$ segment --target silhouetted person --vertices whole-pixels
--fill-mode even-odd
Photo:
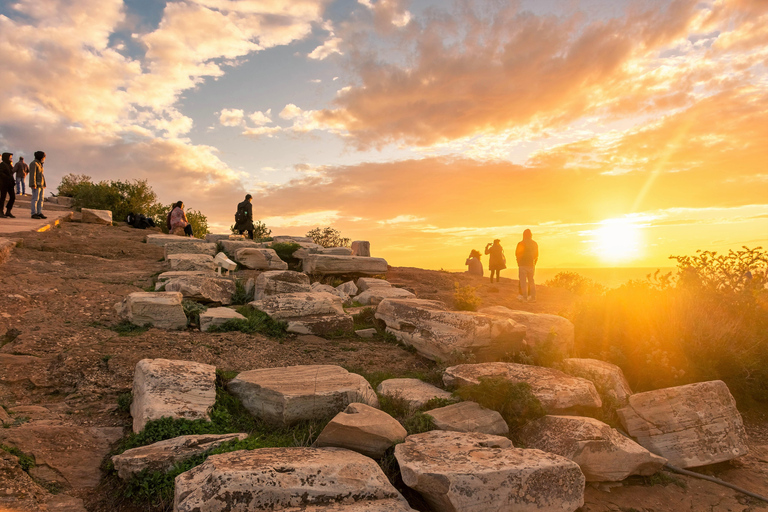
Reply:
[[[494,271],[496,275],[496,282],[499,282],[500,278],[500,270],[507,268],[506,267],[506,259],[504,255],[504,251],[499,239],[495,239],[492,244],[488,243],[485,249],[485,254],[490,254],[489,261],[490,279],[493,284]]]
[[[178,228],[182,228],[186,236],[192,237],[194,236],[192,228],[183,209],[185,205],[180,200],[173,209],[170,216],[171,231]]]
[[[14,170],[16,185],[16,195],[25,195],[26,186],[25,179],[28,174],[29,170],[29,166],[25,162],[23,157],[19,157],[18,163],[14,166]]]
[[[42,213],[42,209],[44,197],[44,192],[46,185],[44,174],[44,162],[46,158],[46,154],[42,151],[38,151],[34,153],[35,159],[29,167],[29,186],[31,189],[31,218],[38,219],[46,219],[47,217]]]
[[[468,267],[468,274],[473,275],[483,276],[484,272],[482,264],[480,260],[481,256],[480,252],[473,249],[470,254],[465,263]]]
[[[244,201],[238,204],[235,216],[235,224],[234,228],[239,234],[248,233],[249,239],[254,239],[254,228],[252,210],[252,198],[251,194],[246,194]]]
[[[515,254],[519,270],[519,279],[520,293],[518,297],[520,301],[536,302],[536,292],[534,278],[535,266],[538,260],[539,252],[538,245],[532,238],[532,234],[530,229],[526,229],[523,234],[523,240],[517,244]]]
[[[15,201],[13,163],[12,159],[13,153],[2,153],[2,160],[0,163],[0,217],[16,218],[11,212]],[[8,196],[8,202],[6,207],[5,214],[3,214],[3,208],[5,204],[6,196]]]

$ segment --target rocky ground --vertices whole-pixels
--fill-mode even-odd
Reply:
[[[25,460],[0,448],[0,510],[81,511],[124,511],[143,510],[127,500],[113,500],[98,468],[117,440],[130,431],[130,416],[117,408],[118,395],[130,391],[135,363],[144,358],[166,358],[204,362],[229,371],[302,364],[337,364],[354,371],[389,371],[398,376],[411,371],[432,372],[435,364],[391,343],[376,339],[341,338],[328,340],[314,336],[290,336],[281,341],[242,333],[205,334],[196,330],[168,331],[153,329],[127,336],[112,330],[119,323],[113,306],[131,292],[151,288],[155,276],[166,269],[162,247],[142,243],[147,232],[125,227],[107,227],[71,222],[44,233],[19,233],[8,236],[20,242],[9,260],[1,266],[3,288],[0,297],[0,406],[0,444],[15,452],[34,456],[36,464],[27,474],[21,467]],[[675,476],[650,487],[639,480],[615,484],[588,485],[584,511],[742,511],[768,508],[768,504],[706,481],[684,476]],[[568,291],[539,287],[537,304],[522,304],[517,301],[517,281],[507,278],[494,285],[485,278],[411,268],[392,268],[387,275],[389,282],[412,289],[419,297],[440,299],[452,306],[454,283],[475,286],[483,306],[500,305],[541,313],[566,314],[575,300]],[[768,431],[759,410],[746,417],[752,452],[739,460],[699,470],[768,496]]]

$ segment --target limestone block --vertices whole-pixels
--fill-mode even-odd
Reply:
[[[288,264],[280,259],[277,254],[273,249],[265,248],[243,248],[235,250],[235,261],[247,268],[258,270],[288,270]]]
[[[335,295],[323,292],[296,292],[269,296],[263,299],[250,302],[250,306],[266,313],[272,318],[278,320],[306,317],[316,315],[345,314],[341,299]]]
[[[259,275],[256,280],[254,292],[254,299],[259,300],[273,295],[297,292],[310,292],[311,290],[309,277],[305,274],[298,272],[285,270],[283,271],[266,271]]]
[[[361,293],[355,297],[356,301],[363,305],[378,305],[383,299],[403,299],[416,298],[416,295],[402,288],[388,287],[373,287]]]
[[[249,240],[228,240],[220,240],[218,243],[222,251],[231,259],[235,260],[237,250],[247,248],[262,248],[262,244],[260,243]]]
[[[234,440],[243,440],[249,436],[245,433],[228,434],[185,435],[128,450],[111,458],[119,477],[124,480],[128,480],[138,473],[146,469],[150,471],[161,471],[166,472],[171,469],[173,465],[196,455],[204,453],[226,442]]]
[[[527,382],[531,387],[532,392],[540,401],[545,410],[552,414],[565,413],[583,409],[587,410],[601,407],[601,400],[593,384],[587,380],[570,376],[556,369],[512,363],[492,362],[474,364],[464,364],[446,368],[442,379],[447,387],[458,387],[469,385],[478,384],[483,377],[500,377],[511,382]]]
[[[517,512],[554,511],[573,512],[584,504],[584,477],[577,464],[563,457],[536,450],[514,448],[509,440],[503,437],[484,434],[440,431],[432,431],[407,437],[405,442],[394,447],[404,483],[421,494],[434,510],[444,512],[497,511],[512,510]]]
[[[215,383],[215,366],[195,362],[160,359],[143,359],[136,364],[132,392],[131,414],[133,418],[133,430],[136,434],[143,429],[147,422],[164,417],[181,418],[192,420],[201,419],[210,420],[208,414],[214,404],[216,398]]]
[[[245,317],[231,308],[223,307],[216,308],[209,308],[204,312],[200,314],[200,331],[208,331],[213,326],[219,326],[231,320],[245,320]]]
[[[348,281],[336,287],[336,289],[345,294],[351,297],[356,295],[359,293],[358,288],[353,281]]]
[[[83,223],[90,223],[106,225],[112,225],[112,212],[108,210],[100,210],[83,208],[81,211],[82,216],[80,221]]]
[[[328,248],[323,248],[319,250],[318,254],[329,255],[352,256],[353,254],[352,249],[348,247],[330,247]]]
[[[179,291],[185,298],[206,303],[218,303],[224,305],[231,304],[233,295],[236,290],[235,282],[227,278],[215,277],[189,276],[187,277],[178,277],[165,281],[165,291]]]
[[[382,381],[376,389],[379,394],[402,399],[406,401],[412,410],[416,410],[424,406],[431,400],[435,398],[449,400],[453,399],[452,394],[449,392],[415,378],[396,378]]]
[[[207,233],[204,238],[206,242],[216,244],[222,240],[229,240],[232,233],[220,234]]]
[[[381,458],[387,449],[406,438],[407,433],[400,423],[385,412],[362,403],[351,403],[346,409],[335,416],[327,425],[316,440],[316,447],[334,447],[345,448],[373,458]]]
[[[351,303],[351,299],[348,294],[345,293],[340,290],[329,285],[326,285],[319,282],[316,282],[311,284],[311,290],[314,292],[325,292],[330,293],[336,295],[341,298],[342,302],[346,304]]]
[[[369,458],[352,451],[338,448],[265,448],[213,455],[202,464],[178,476],[175,481],[174,512],[240,512],[262,510],[364,512],[407,512],[412,510],[404,499],[390,483],[376,462]]]
[[[358,336],[364,338],[372,338],[376,336],[377,332],[375,328],[367,328],[369,329],[364,329],[356,330],[355,333]]]
[[[570,358],[562,361],[561,367],[564,372],[570,375],[586,379],[593,383],[602,396],[608,397],[612,400],[619,406],[623,406],[627,404],[632,391],[621,369],[616,365],[607,362],[594,359],[588,359]]]
[[[391,287],[391,283],[383,279],[362,277],[357,279],[356,284],[359,294],[374,287]]]
[[[536,354],[536,348],[545,343],[554,343],[556,348],[563,354],[568,355],[573,351],[574,343],[574,324],[567,319],[561,316],[550,314],[533,313],[525,311],[512,310],[502,306],[493,306],[479,309],[479,312],[509,318],[526,327],[525,343],[532,352]]]
[[[287,322],[286,331],[290,333],[303,334],[311,334],[319,336],[327,335],[332,333],[336,334],[340,332],[351,333],[354,329],[354,320],[352,316],[347,314],[329,314],[327,315],[316,315],[304,317],[292,318],[287,318],[283,320]]]
[[[252,415],[274,425],[281,426],[291,425],[303,420],[327,418],[344,410],[349,403],[360,402],[375,407],[379,406],[376,394],[365,379],[338,366],[328,365],[310,365],[260,369],[242,372],[228,384],[228,389],[239,398]]]
[[[608,425],[594,418],[570,416],[546,416],[529,423],[518,432],[519,438],[528,448],[534,448],[566,457],[579,465],[587,481],[620,481],[632,475],[649,476],[659,471],[667,463],[667,459],[655,455]]]
[[[166,258],[169,263],[171,270],[178,271],[215,271],[215,264],[212,256],[205,254],[182,254],[171,254]]]
[[[629,405],[617,411],[625,429],[638,443],[652,452],[668,459],[670,464],[684,468],[695,467],[729,460],[748,454],[748,448],[744,426],[735,402],[725,383],[721,381],[709,381],[635,394],[629,397]]]
[[[509,432],[509,426],[497,411],[485,408],[472,401],[465,401],[443,407],[430,410],[424,413],[432,417],[433,423],[438,430],[462,432],[474,432],[493,435],[506,436]]]
[[[169,271],[161,273],[157,276],[156,291],[160,291],[157,286],[164,288],[166,282],[172,279],[182,277],[216,277],[216,273],[212,271]]]
[[[353,241],[351,245],[352,255],[356,256],[367,257],[371,257],[370,248],[370,241]]]
[[[74,203],[74,199],[73,197],[61,196],[56,196],[55,199],[56,199],[55,203],[61,206],[63,206],[67,208],[71,208],[72,207]]]
[[[187,319],[182,306],[182,294],[173,292],[132,292],[121,302],[116,304],[115,308],[120,318],[127,320],[136,325],[143,326],[149,324],[159,328],[170,329],[180,329],[186,327]]]
[[[200,243],[200,240],[196,238],[184,236],[179,236],[171,234],[150,234],[145,237],[145,243],[161,246],[164,246],[169,243]]]
[[[167,261],[170,255],[177,254],[201,254],[213,257],[216,253],[216,244],[212,243],[208,243],[200,241],[194,242],[170,242],[164,245],[164,256]]]
[[[312,238],[304,236],[277,235],[273,237],[272,243],[289,243],[310,244],[317,245]]]
[[[473,353],[478,360],[491,360],[504,355],[520,344],[525,334],[525,327],[507,318],[463,311],[449,311],[443,302],[420,299],[383,299],[377,307],[375,318],[386,323],[386,330],[392,334],[400,341],[415,348],[421,355],[430,359],[450,360],[458,355]]]
[[[303,259],[302,270],[309,274],[329,275],[346,274],[362,274],[373,275],[386,273],[388,266],[386,260],[382,258],[318,254],[312,254]]]

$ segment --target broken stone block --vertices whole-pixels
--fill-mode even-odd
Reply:
[[[466,401],[430,410],[424,413],[432,417],[434,426],[439,430],[462,432],[474,432],[495,435],[506,436],[509,432],[509,428],[506,422],[497,411],[485,408],[472,401]]]
[[[573,376],[583,378],[593,382],[601,396],[608,397],[617,406],[625,406],[628,402],[629,398],[632,394],[630,387],[621,369],[616,365],[607,362],[594,359],[588,359],[571,358],[561,361],[561,369],[566,373]]]
[[[288,264],[279,258],[277,254],[273,249],[267,248],[243,248],[235,250],[235,261],[248,269],[263,270],[288,270]]]
[[[224,305],[231,304],[233,296],[236,290],[236,286],[234,281],[230,279],[220,277],[188,276],[176,277],[165,281],[165,290],[180,292],[184,298],[206,303],[216,303]]]
[[[166,258],[172,271],[215,271],[215,264],[212,256],[205,254],[194,254],[179,253],[175,254],[171,254]]]
[[[219,326],[231,320],[246,320],[245,317],[233,309],[225,307],[221,307],[217,308],[209,308],[204,312],[200,313],[200,330],[204,332],[209,330],[212,326]]]
[[[149,324],[159,328],[170,329],[181,329],[187,326],[187,319],[182,306],[182,295],[177,292],[134,292],[130,294],[121,302],[116,304],[115,308],[120,318],[127,320],[136,325],[143,326]]]
[[[453,398],[451,393],[435,386],[414,378],[396,378],[382,381],[376,389],[379,394],[404,400],[408,403],[411,410],[417,410],[424,406],[431,400],[436,398],[447,400],[452,400]]]
[[[303,259],[302,270],[309,274],[327,275],[350,274],[362,274],[373,275],[386,273],[388,266],[386,260],[381,258],[320,254],[312,254]]]
[[[370,250],[370,241],[353,241],[351,245],[352,255],[356,256],[367,257],[371,257]]]
[[[372,288],[377,287],[392,287],[391,283],[383,279],[362,277],[357,279],[356,284],[358,289],[358,293],[361,293]]]
[[[562,354],[568,355],[573,351],[574,343],[574,324],[567,319],[558,315],[526,312],[514,310],[501,306],[480,308],[479,312],[508,318],[526,327],[525,345],[533,354],[537,353],[537,348],[544,346],[548,349],[553,347]]]
[[[167,261],[170,255],[177,254],[201,254],[213,257],[216,253],[216,244],[199,241],[193,242],[176,242],[166,243],[164,246],[164,256]]]
[[[298,292],[311,292],[310,279],[306,274],[298,272],[286,270],[265,271],[257,277],[254,292],[254,299],[259,300],[274,295]]]
[[[316,447],[334,447],[345,448],[373,458],[381,458],[387,449],[406,438],[407,433],[400,423],[385,412],[362,403],[351,403],[346,409],[335,416],[327,425],[316,440]]]
[[[83,223],[89,223],[107,225],[112,225],[112,212],[109,210],[102,210],[82,208],[81,213],[82,214],[81,221]]]
[[[385,299],[403,299],[416,298],[416,295],[402,288],[388,287],[372,287],[354,297],[356,301],[363,305],[377,305]]]

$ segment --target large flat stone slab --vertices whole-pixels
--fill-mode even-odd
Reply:
[[[358,294],[355,298],[356,301],[363,305],[378,305],[385,299],[405,299],[416,298],[415,294],[405,289],[392,287],[372,287],[363,292]]]
[[[207,303],[216,303],[224,305],[231,304],[233,296],[236,290],[236,286],[234,281],[230,279],[221,277],[191,276],[184,276],[166,280],[164,288],[167,291],[172,291],[181,293],[184,298]]]
[[[168,291],[166,292],[133,292],[121,302],[115,305],[115,309],[120,317],[136,325],[143,326],[149,324],[159,328],[170,329],[181,329],[187,326],[187,319],[182,306],[182,293]]]
[[[308,334],[323,335],[337,331],[352,332],[354,327],[353,317],[345,312],[343,308],[342,300],[339,296],[325,292],[301,292],[267,296],[260,300],[249,302],[250,306],[266,313],[275,320],[288,322],[287,331],[300,334]]]
[[[302,266],[302,270],[308,274],[329,275],[352,274],[375,275],[386,273],[388,266],[386,260],[382,258],[376,258],[353,256],[319,254],[309,255],[303,259]]]
[[[525,343],[528,349],[535,354],[543,345],[547,348],[554,347],[562,354],[568,355],[572,353],[574,345],[574,324],[567,319],[559,315],[536,313],[514,310],[501,306],[493,306],[480,309],[479,312],[508,318],[526,327]]]
[[[421,299],[383,299],[377,307],[375,317],[386,324],[386,330],[406,345],[412,346],[424,357],[449,361],[461,355],[474,354],[478,360],[491,360],[509,353],[520,344],[525,335],[525,327],[507,318],[466,311],[449,311],[443,302]]]
[[[334,447],[345,448],[373,458],[381,458],[389,448],[405,439],[407,432],[399,422],[383,411],[362,403],[351,403],[346,409],[335,416],[327,425],[318,437],[316,443],[316,447]]]
[[[259,300],[274,295],[299,292],[311,292],[310,279],[306,274],[298,272],[286,270],[276,270],[261,273],[256,279],[254,291],[254,299]]]
[[[474,433],[432,431],[407,437],[405,442],[394,447],[404,483],[421,494],[434,510],[444,512],[504,511],[508,510],[517,512],[552,511],[573,512],[584,504],[584,477],[577,464],[563,457],[538,450],[518,449],[505,437]]]
[[[170,255],[177,254],[201,254],[208,255],[212,257],[216,254],[216,243],[209,243],[193,239],[197,242],[169,242],[164,245],[164,256],[167,261]]]
[[[594,359],[568,358],[561,362],[561,369],[566,373],[573,376],[587,379],[593,383],[601,396],[606,397],[612,402],[614,406],[625,406],[628,402],[629,398],[632,394],[631,389],[621,369],[616,365],[607,362]]]
[[[237,250],[247,248],[261,248],[265,245],[261,243],[248,240],[230,240],[220,240],[218,243],[224,253],[231,259],[235,260]]]
[[[408,403],[411,410],[416,410],[424,406],[432,399],[436,399],[452,400],[453,397],[451,393],[435,386],[414,378],[396,378],[382,381],[376,389],[379,394],[404,400]]]
[[[209,330],[212,326],[219,326],[231,320],[246,320],[245,317],[233,309],[224,307],[217,308],[209,308],[204,312],[200,314],[200,330],[204,332]]]
[[[303,420],[322,419],[335,415],[344,410],[350,403],[359,402],[378,408],[379,404],[375,393],[368,382],[360,375],[350,373],[339,366],[327,365],[307,365],[253,370],[240,373],[228,385],[228,389],[239,398],[252,415],[274,425],[281,426],[291,425]]]
[[[356,280],[356,285],[360,293],[361,293],[375,287],[392,287],[391,283],[383,279],[366,277],[361,277]]]
[[[148,234],[145,238],[146,243],[160,246],[164,246],[169,243],[200,243],[200,239],[184,236],[179,236],[171,234]]]
[[[281,260],[275,251],[269,248],[243,248],[235,250],[235,261],[248,269],[263,270],[288,270],[288,265],[285,261]]]
[[[493,435],[507,436],[510,429],[499,412],[487,409],[472,401],[466,401],[430,410],[424,413],[432,417],[434,426],[439,430],[462,432],[474,432]]]
[[[587,481],[620,481],[632,475],[648,476],[656,473],[667,463],[667,459],[655,455],[608,425],[594,418],[552,415],[541,418],[529,423],[518,432],[519,438],[526,446],[563,456],[577,463],[581,468]]]
[[[464,364],[450,367],[445,370],[443,380],[447,387],[457,387],[479,384],[482,378],[491,377],[499,377],[513,383],[526,382],[531,386],[532,393],[537,397],[546,411],[551,414],[561,414],[585,409],[589,410],[601,407],[601,400],[593,384],[587,380],[573,377],[554,369],[513,363],[493,362],[474,364]]]
[[[160,359],[143,359],[136,364],[132,390],[133,398],[130,410],[133,418],[133,430],[136,434],[143,429],[147,422],[164,417],[181,418],[192,420],[201,419],[210,420],[209,413],[215,402],[216,397],[215,384],[215,366],[195,362]]]
[[[411,510],[404,498],[393,487],[374,460],[352,451],[336,448],[265,448],[249,451],[239,451],[211,456],[203,464],[178,476],[175,481],[174,512],[241,512],[262,510],[311,511],[354,511],[407,512]]]
[[[721,381],[710,381],[634,394],[629,397],[629,405],[617,411],[625,429],[638,443],[654,453],[668,459],[670,464],[684,468],[694,467],[726,461],[748,454],[746,434],[740,414],[726,384]]]
[[[208,271],[213,272],[216,267],[213,256],[206,254],[200,254],[194,253],[190,254],[186,253],[169,254],[166,259],[167,260],[172,271]]]

